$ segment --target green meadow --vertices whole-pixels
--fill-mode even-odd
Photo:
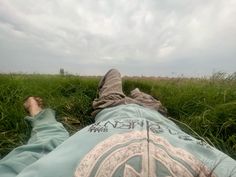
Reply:
[[[206,142],[231,156],[236,160],[236,76],[233,75],[225,77],[220,74],[216,74],[209,78],[192,79],[182,78],[172,78],[126,77],[123,78],[123,90],[128,96],[131,90],[137,87],[142,91],[150,94],[154,97],[160,99],[164,106],[168,108],[169,117],[185,131],[193,136]],[[12,74],[2,74],[0,77],[0,158],[4,157],[12,149],[27,142],[31,129],[27,122],[24,121],[25,112],[22,105],[25,98],[31,95],[42,97],[47,107],[56,110],[58,121],[62,122],[71,135],[94,121],[91,115],[92,109],[91,104],[93,100],[97,95],[97,87],[100,77],[89,77],[66,75],[34,75]]]

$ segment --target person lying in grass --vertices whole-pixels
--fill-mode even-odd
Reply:
[[[99,98],[95,99],[93,103],[95,122],[81,130],[69,138],[69,134],[60,122],[56,122],[54,110],[43,108],[42,98],[36,97],[30,97],[25,101],[24,106],[29,114],[26,118],[32,126],[32,130],[31,137],[27,144],[16,148],[0,161],[0,177],[7,177],[87,177],[93,176],[100,177],[108,177],[112,176],[117,177],[123,176],[136,177],[165,177],[169,176],[184,177],[192,177],[196,176],[207,177],[228,177],[226,176],[236,177],[236,161],[203,141],[198,140],[182,131],[176,124],[166,117],[167,113],[160,101],[155,99],[151,96],[142,92],[137,88],[131,92],[131,97],[127,97],[122,90],[121,74],[117,70],[111,69],[101,80],[98,88],[99,94]]]

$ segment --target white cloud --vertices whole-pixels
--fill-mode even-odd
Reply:
[[[0,71],[24,71],[33,72],[35,68],[40,72],[49,72],[60,65],[66,66],[69,72],[76,72],[76,67],[87,74],[96,74],[110,67],[120,67],[125,73],[138,75],[143,73],[151,75],[160,74],[166,75],[171,72],[193,74],[193,67],[197,72],[207,73],[211,73],[214,68],[218,68],[230,72],[235,71],[236,62],[234,59],[236,54],[235,50],[236,32],[236,4],[234,0],[230,0],[226,1],[222,0],[196,1],[182,0],[178,1],[167,0],[163,1],[159,0],[146,0],[148,1],[134,0],[127,1],[103,0],[98,1],[86,0],[58,0],[50,1],[44,0],[40,1],[28,0],[16,1],[0,0],[0,60],[2,64],[0,67]],[[30,68],[22,67],[27,63],[32,61],[33,59],[36,66],[40,62],[41,68],[35,66]],[[17,67],[8,64],[9,61],[23,63]],[[135,65],[140,69],[128,69]],[[42,61],[34,61],[35,55],[37,59]],[[157,69],[163,73],[156,73]],[[51,65],[47,64],[50,59]],[[91,68],[85,68],[85,65]]]
[[[172,52],[176,49],[174,47],[170,46],[166,46],[161,48],[160,48],[158,52],[158,57],[161,58],[165,58],[172,54]]]

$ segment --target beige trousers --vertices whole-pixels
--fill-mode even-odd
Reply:
[[[142,92],[137,88],[132,91],[131,90],[131,95],[132,96],[128,97],[123,93],[121,75],[118,70],[114,69],[110,69],[100,81],[98,87],[99,97],[94,100],[92,105],[94,110],[92,114],[94,116],[103,109],[105,108],[112,107],[123,104],[137,104],[157,111],[161,113],[162,115],[167,116],[167,109],[163,106],[162,105],[160,101],[147,94],[143,92]]]

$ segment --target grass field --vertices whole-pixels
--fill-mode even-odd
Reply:
[[[229,77],[225,78],[219,77],[213,77],[209,79],[187,79],[181,78],[171,79],[139,77],[135,78],[123,78],[123,84],[124,92],[128,95],[131,90],[138,87],[143,91],[161,100],[163,105],[167,107],[170,117],[175,118],[178,125],[186,131],[196,137],[200,136],[204,138],[207,142],[236,159],[236,81],[235,77]],[[22,105],[24,98],[30,95],[34,95],[42,97],[48,106],[56,110],[58,120],[62,122],[72,135],[79,129],[93,122],[91,115],[92,110],[91,105],[92,101],[96,96],[96,91],[99,77],[64,76],[56,75],[6,75],[2,74],[0,77],[0,159],[15,147],[26,143],[30,133],[30,127],[24,120],[25,113]]]

